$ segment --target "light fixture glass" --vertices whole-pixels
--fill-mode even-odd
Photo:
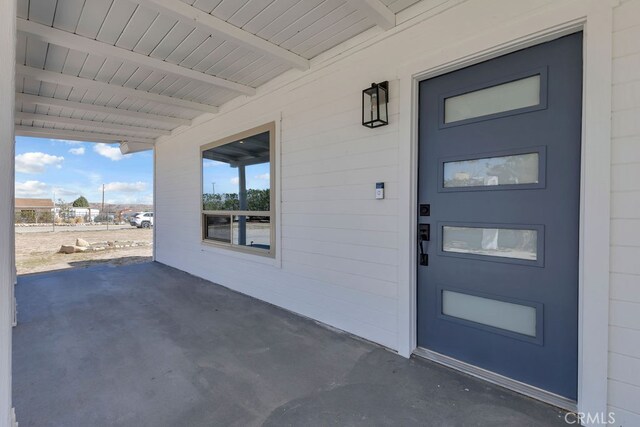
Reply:
[[[372,83],[370,87],[362,91],[362,125],[371,128],[383,126],[388,124],[388,82],[386,81],[379,83]]]

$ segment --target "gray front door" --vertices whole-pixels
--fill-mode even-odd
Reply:
[[[577,396],[578,266],[582,68],[582,33],[578,33],[421,82],[419,104],[419,239],[421,243],[418,272],[418,346],[574,400]]]

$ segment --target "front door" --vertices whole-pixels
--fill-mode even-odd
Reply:
[[[582,33],[577,33],[421,82],[419,102],[419,202],[418,345],[426,349],[573,400],[577,398],[578,267],[582,65]]]

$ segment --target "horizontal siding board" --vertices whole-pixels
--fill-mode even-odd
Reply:
[[[636,330],[640,330],[640,318],[638,314],[640,311],[640,303],[637,303],[625,301],[612,300],[610,303],[611,310],[610,311],[610,324],[613,326],[617,326]]]
[[[637,167],[640,167],[640,135],[636,136],[619,138],[614,138],[612,141],[612,164],[622,164],[631,163],[636,164]],[[640,93],[638,95],[640,98]]]
[[[615,246],[611,246],[611,272],[640,275],[640,263],[637,262],[640,260],[640,247]]]
[[[640,401],[640,386],[637,386],[614,380],[609,380],[608,395],[609,404],[616,406],[635,413],[640,414],[640,409],[638,405]]]
[[[640,275],[615,273],[612,272],[610,280],[610,295],[612,300],[627,301],[629,302],[640,303]]]
[[[611,244],[617,246],[629,246],[640,247],[640,218],[635,219],[612,219],[611,224]]]
[[[614,414],[615,422],[617,426],[636,426],[640,425],[640,414],[625,410],[616,406],[610,405],[609,404],[608,411]]]
[[[631,357],[626,355],[622,355],[617,353],[609,353],[609,377],[610,379],[634,385],[635,384],[640,384],[640,358]],[[640,413],[640,405],[638,409]]]

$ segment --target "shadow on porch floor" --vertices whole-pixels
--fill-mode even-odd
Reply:
[[[17,289],[19,324],[14,330],[13,367],[14,401],[20,426],[91,426],[350,425],[420,425],[424,426],[513,425],[524,426],[565,425],[563,411],[418,358],[407,360],[377,346],[325,328],[296,315],[161,264],[151,263],[116,267],[96,267],[20,277]]]

